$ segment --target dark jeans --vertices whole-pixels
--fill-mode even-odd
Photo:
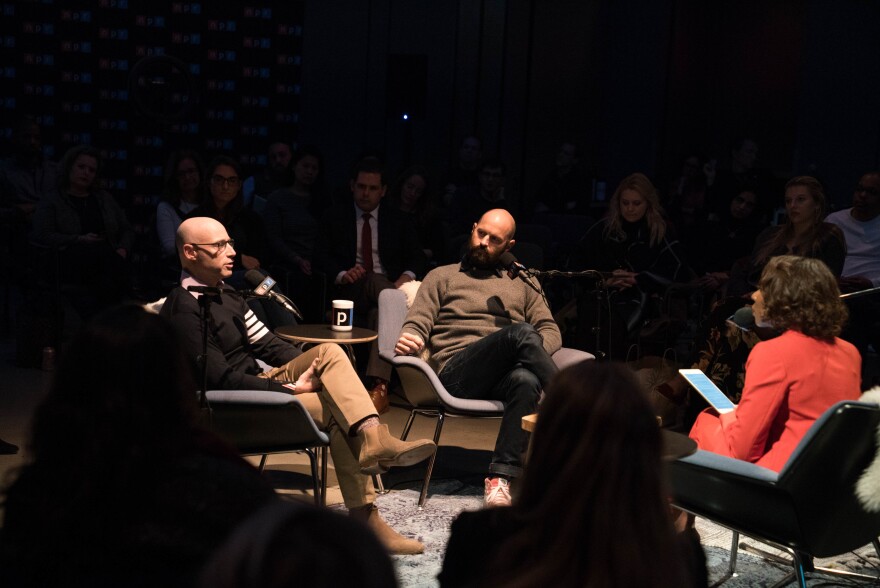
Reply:
[[[527,433],[522,429],[521,422],[522,417],[535,412],[541,392],[558,370],[549,355],[544,349],[542,339],[533,326],[526,322],[506,327],[472,344],[458,353],[446,363],[439,374],[439,378],[450,394],[459,398],[500,400],[506,404],[489,472],[518,478],[522,471],[522,455],[526,449]]]

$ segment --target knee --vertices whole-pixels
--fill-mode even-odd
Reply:
[[[509,375],[510,392],[512,396],[536,401],[541,391],[542,387],[539,379],[534,373],[524,368],[515,368]]]
[[[346,353],[338,344],[330,343],[323,343],[318,346],[319,355],[322,364],[326,362],[341,359],[348,361]]]
[[[518,345],[529,344],[541,344],[542,339],[541,338],[534,326],[528,323],[518,323],[507,328],[507,334],[511,341],[515,341]]]

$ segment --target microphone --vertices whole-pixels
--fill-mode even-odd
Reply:
[[[509,272],[511,279],[518,278],[523,281],[539,294],[541,294],[540,288],[536,286],[529,275],[529,270],[524,265],[517,261],[516,257],[508,251],[502,253],[499,259],[501,266]]]
[[[219,287],[203,286],[192,285],[187,287],[187,291],[199,293],[205,295],[219,296],[221,294],[221,290]]]
[[[294,315],[300,321],[304,320],[303,316],[297,307],[287,297],[272,290],[277,282],[271,277],[262,273],[255,268],[246,272],[244,276],[245,281],[252,287],[255,295],[260,296],[267,297],[279,304]]]
[[[744,306],[736,311],[732,316],[727,319],[727,321],[734,324],[735,326],[744,331],[750,331],[756,326],[752,309],[750,306]]]

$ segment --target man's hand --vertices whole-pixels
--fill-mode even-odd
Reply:
[[[419,352],[424,346],[424,342],[419,336],[406,333],[403,333],[395,346],[395,355],[413,355]]]
[[[296,386],[296,394],[311,392],[318,392],[321,388],[321,384],[319,379],[315,372],[319,358],[315,358],[307,370],[300,375],[295,384]]]
[[[363,267],[359,265],[354,266],[345,272],[340,280],[342,284],[352,284],[366,277],[367,273]]]
[[[412,277],[405,273],[404,273],[394,282],[395,288],[400,288],[404,284],[408,282],[413,281]]]

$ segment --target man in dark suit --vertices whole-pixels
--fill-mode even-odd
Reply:
[[[424,272],[425,262],[420,243],[413,224],[398,210],[389,205],[380,206],[387,189],[381,164],[371,159],[364,159],[356,165],[351,176],[350,187],[354,200],[353,205],[341,205],[328,211],[323,218],[322,229],[316,252],[316,260],[333,285],[334,298],[354,300],[356,317],[366,317],[368,326],[375,328],[379,291],[390,288],[399,288],[402,284],[414,280]],[[374,379],[370,395],[377,409],[382,414],[388,407],[387,387],[392,367],[379,358],[377,343],[373,343],[365,375]]]

